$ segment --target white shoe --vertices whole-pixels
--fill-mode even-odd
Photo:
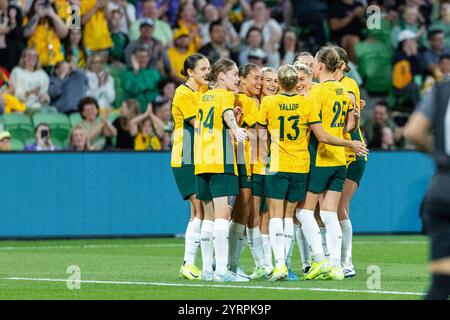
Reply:
[[[238,275],[245,278],[251,279],[251,276],[246,273],[241,266],[239,266],[236,273]]]
[[[231,271],[228,271],[224,274],[219,274],[216,272],[215,271],[213,281],[216,282],[246,282],[250,281],[249,279],[241,276]]]
[[[347,266],[343,267],[343,271],[345,278],[350,278],[355,276],[356,275],[356,271],[353,265],[349,266]]]
[[[214,277],[214,273],[211,271],[202,271],[200,279],[204,281],[213,281]]]

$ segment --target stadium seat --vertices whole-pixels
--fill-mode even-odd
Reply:
[[[52,138],[59,141],[66,141],[69,135],[72,128],[69,119],[65,114],[59,113],[37,113],[33,115],[33,122],[35,127],[42,123],[47,123],[52,130]]]
[[[34,138],[34,130],[33,125],[29,116],[24,114],[16,113],[3,114],[3,129],[9,131],[12,137],[24,141]]]
[[[23,151],[25,146],[25,145],[22,141],[22,140],[14,138],[11,138],[10,145],[11,143],[11,150],[14,151]]]
[[[70,122],[73,128],[74,127],[78,124],[78,123],[82,121],[82,119],[80,113],[76,112],[78,113],[74,113],[70,114]]]

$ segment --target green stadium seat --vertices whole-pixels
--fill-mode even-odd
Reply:
[[[23,151],[25,147],[25,145],[22,141],[22,140],[14,138],[11,138],[10,145],[11,143],[11,150],[14,151]]]
[[[33,116],[33,121],[35,128],[41,123],[47,123],[52,130],[52,139],[60,141],[65,141],[68,137],[72,128],[71,124],[68,117],[62,113],[35,113]]]
[[[28,139],[34,139],[34,130],[33,125],[29,116],[24,114],[16,113],[3,114],[3,129],[9,131],[12,137],[18,139],[22,141],[26,141]]]
[[[70,122],[72,126],[73,127],[74,127],[80,122],[83,120],[81,117],[80,113],[76,112],[78,113],[74,113],[70,114]]]

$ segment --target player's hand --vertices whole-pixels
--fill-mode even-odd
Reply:
[[[235,138],[238,142],[242,142],[246,140],[248,136],[247,135],[246,130],[242,128],[237,128],[233,133]]]
[[[351,146],[352,150],[356,153],[356,155],[361,157],[366,156],[368,155],[369,151],[364,143],[360,141],[354,140],[352,141],[351,142]]]
[[[243,114],[243,109],[240,107],[238,106],[233,109],[233,112],[236,119],[236,122],[239,124],[241,122]]]

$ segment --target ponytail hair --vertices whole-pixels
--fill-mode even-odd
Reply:
[[[239,67],[239,77],[245,78],[249,75],[251,71],[255,70],[260,71],[260,69],[257,65],[252,63],[248,63],[248,64],[243,65]]]
[[[344,72],[349,73],[351,69],[348,65],[349,61],[349,57],[345,49],[336,46],[334,49],[335,49],[339,56],[341,60],[346,66]]]
[[[204,55],[200,54],[193,54],[186,58],[183,65],[183,70],[182,68],[181,73],[184,77],[188,77],[188,70],[194,70],[197,65],[198,61],[202,60],[203,59],[207,59]]]
[[[298,72],[296,68],[294,66],[290,65],[285,65],[280,67],[278,73],[278,77],[281,88],[285,89],[285,90],[289,91],[295,88],[298,82]]]
[[[221,58],[213,65],[211,71],[208,76],[207,81],[211,82],[216,83],[220,72],[224,72],[225,73],[232,69],[234,67],[238,68],[237,67],[235,63],[231,60],[226,58]]]
[[[330,72],[334,73],[336,70],[341,68],[344,63],[341,59],[337,51],[331,46],[324,46],[319,49],[319,50],[316,55],[317,60],[325,65],[327,71]]]

